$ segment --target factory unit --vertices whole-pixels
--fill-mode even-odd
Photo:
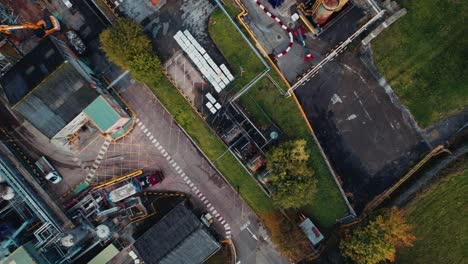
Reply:
[[[0,152],[0,185],[2,190],[0,194],[0,216],[1,222],[0,260],[5,259],[7,264],[14,260],[18,263],[50,263],[45,260],[54,261],[64,256],[63,251],[57,251],[55,244],[63,233],[64,223],[59,215],[48,204],[47,199],[36,194],[39,192],[34,185],[30,184],[19,171],[16,166],[6,153]],[[32,260],[35,262],[19,262],[19,260]]]
[[[111,134],[117,131],[130,121],[130,117],[127,113],[108,92],[103,89],[99,81],[90,68],[80,61],[65,43],[53,37],[48,37],[40,42],[40,44],[12,67],[0,78],[0,82],[12,110],[32,125],[50,140],[57,140],[64,143],[71,141],[77,137],[81,128],[86,125],[93,125],[103,134]]]

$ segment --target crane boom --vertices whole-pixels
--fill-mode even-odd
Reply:
[[[39,37],[45,37],[55,32],[60,30],[60,23],[57,18],[53,16],[49,16],[39,21],[34,24],[35,23],[26,23],[18,25],[0,25],[0,33],[2,33],[8,35],[12,35],[11,31],[22,29],[29,29],[34,30],[34,33]]]

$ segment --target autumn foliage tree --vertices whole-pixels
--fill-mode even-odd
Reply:
[[[398,248],[412,246],[415,240],[411,226],[407,224],[402,211],[395,207],[393,208],[384,210],[379,214],[353,228],[346,233],[340,244],[340,248],[343,256],[348,258],[356,263],[363,264],[375,264],[384,261],[394,261],[396,252]]]
[[[103,31],[99,37],[101,45],[108,59],[122,68],[130,71],[135,79],[142,82],[150,82],[163,76],[162,71],[163,70],[159,58],[153,53],[152,46],[150,39],[145,34],[142,26],[132,20],[125,18],[118,18],[113,26]]]
[[[313,176],[314,172],[309,165],[309,155],[306,149],[306,140],[293,140],[281,144],[270,151],[267,157],[267,166],[270,170],[272,175],[268,182],[274,188],[272,199],[275,205],[284,208],[298,208],[311,202],[316,192],[316,180]]]
[[[311,245],[308,239],[302,230],[296,225],[287,219],[277,212],[267,215],[264,220],[265,224],[268,228],[271,234],[271,239],[273,243],[277,246],[277,250],[283,255],[286,256],[295,262],[303,258],[311,249]]]

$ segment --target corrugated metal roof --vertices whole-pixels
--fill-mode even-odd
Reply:
[[[184,203],[181,203],[140,237],[134,244],[134,246],[145,263],[151,264],[154,263],[181,263],[194,264],[201,263],[205,260],[220,248],[219,244],[209,233],[198,218],[186,207]]]
[[[10,104],[13,105],[19,101],[31,91],[51,73],[55,71],[65,60],[65,58],[51,36],[41,41],[39,45],[18,62],[4,75],[0,79],[0,84],[3,88]]]
[[[69,63],[64,63],[59,67],[31,91],[12,107],[17,111],[47,137],[52,138],[99,96],[98,92],[90,87],[86,79]]]
[[[107,101],[106,101],[102,95],[97,98],[89,105],[83,110],[83,111],[96,126],[103,132],[107,131],[110,127],[114,125],[120,118],[120,117]]]

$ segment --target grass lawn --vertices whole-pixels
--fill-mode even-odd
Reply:
[[[236,30],[234,26],[220,8],[217,8],[212,14],[209,21],[209,30],[210,36],[215,43],[224,43],[224,45],[219,47],[221,52],[229,63],[236,79],[227,88],[233,91],[238,91],[259,74],[265,70],[266,68],[251,49],[248,44]]]
[[[466,195],[468,191],[468,160],[466,157],[460,159],[444,171],[441,179],[417,197],[404,208],[409,222],[414,226],[414,230],[417,240],[413,248],[402,249],[397,256],[396,263],[467,263],[468,257],[468,227],[467,223],[468,215],[468,196]]]
[[[345,216],[348,211],[346,206],[327,166],[316,145],[308,131],[307,127],[295,103],[292,98],[287,98],[280,94],[277,88],[273,85],[269,79],[265,78],[259,82],[240,98],[240,102],[252,118],[263,126],[267,126],[271,124],[269,120],[271,120],[285,133],[287,138],[303,138],[307,140],[311,159],[311,166],[314,170],[318,181],[316,199],[308,206],[303,209],[306,214],[322,226],[328,228],[334,224],[336,220]]]
[[[441,0],[437,1],[399,0],[402,6],[408,9],[408,13],[380,34],[372,43],[375,64],[388,80],[392,88],[415,117],[420,126],[427,127],[468,106],[468,44],[468,28],[465,23],[468,16],[468,1],[461,1]]]

